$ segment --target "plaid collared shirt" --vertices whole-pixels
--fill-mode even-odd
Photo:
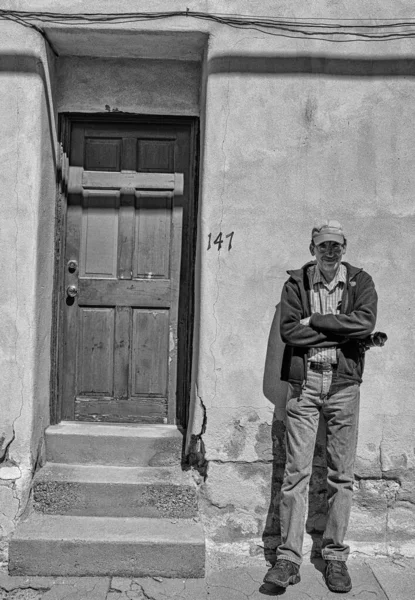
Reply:
[[[318,265],[313,266],[309,269],[308,274],[310,285],[310,297],[311,313],[317,312],[321,314],[339,314],[342,300],[343,292],[347,279],[347,270],[344,264],[341,264],[339,269],[334,279],[329,283],[327,283],[320,271]],[[313,362],[337,364],[336,347],[328,348],[310,348],[307,359]]]

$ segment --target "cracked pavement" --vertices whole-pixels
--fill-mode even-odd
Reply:
[[[263,600],[267,596],[284,596],[285,600],[328,600],[340,597],[327,589],[322,574],[324,563],[320,560],[314,560],[312,564],[306,561],[301,568],[301,582],[284,590],[262,582],[267,568],[256,565],[250,566],[243,566],[212,573],[203,579],[170,579],[159,577],[135,578],[111,577],[53,577],[12,577],[4,572],[0,572],[0,600],[212,600]],[[415,559],[401,558],[397,559],[387,558],[351,557],[348,563],[353,582],[353,588],[351,592],[341,595],[343,599],[374,600],[412,600],[414,596],[415,580]]]

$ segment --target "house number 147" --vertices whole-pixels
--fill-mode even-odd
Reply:
[[[214,240],[213,244],[218,246],[217,247],[218,251],[219,251],[224,243],[224,239],[221,231]],[[229,239],[228,246],[228,251],[230,251],[232,247],[232,240],[234,235],[234,231],[232,231],[232,232],[226,235],[225,234],[225,239]],[[210,250],[212,248],[212,233],[208,234],[208,243],[207,250]]]

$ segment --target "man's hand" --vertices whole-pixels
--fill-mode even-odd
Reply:
[[[388,338],[386,333],[377,331],[368,336],[367,338],[363,339],[360,343],[365,351],[373,347],[383,347],[385,344]]]
[[[300,324],[305,325],[303,326],[308,326],[310,321],[311,316],[300,320]]]

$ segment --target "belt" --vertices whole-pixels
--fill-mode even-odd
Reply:
[[[325,363],[310,362],[309,361],[308,366],[310,370],[322,373],[323,372],[328,372],[337,370],[337,364]]]

